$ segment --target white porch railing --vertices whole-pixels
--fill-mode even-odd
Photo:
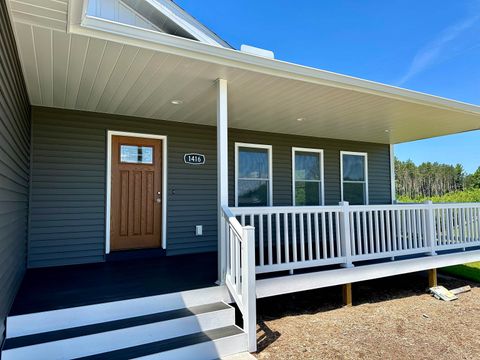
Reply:
[[[244,329],[248,336],[250,352],[256,351],[256,297],[255,274],[339,264],[345,267],[353,267],[353,263],[364,261],[411,255],[435,256],[439,251],[468,248],[480,245],[480,203],[462,204],[434,204],[427,202],[422,204],[350,206],[346,203],[341,203],[337,206],[307,207],[276,207],[222,208],[221,229],[225,238],[226,266],[225,283],[243,315]]]
[[[226,266],[225,283],[231,295],[241,311],[243,318],[243,328],[248,337],[248,349],[251,353],[256,351],[256,315],[255,262],[255,238],[254,229],[251,225],[243,227],[238,221],[228,207],[222,207],[222,224],[221,229],[225,232],[227,260],[226,258]]]
[[[434,204],[429,202],[422,204],[349,206],[347,202],[336,206],[308,207],[266,207],[232,208],[232,212],[243,226],[253,226],[256,242],[256,273],[262,273],[338,264],[349,267],[355,262],[419,254],[434,255],[439,251],[480,246],[480,204]]]

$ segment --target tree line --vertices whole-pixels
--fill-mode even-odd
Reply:
[[[396,191],[398,196],[404,196],[412,199],[444,195],[448,193],[471,189],[480,188],[480,167],[472,174],[467,174],[461,164],[454,165],[426,162],[417,166],[411,160],[403,161],[395,159]]]

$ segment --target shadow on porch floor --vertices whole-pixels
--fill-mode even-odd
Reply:
[[[9,315],[14,315],[87,305],[98,303],[150,296],[214,286],[217,279],[217,253],[210,253],[118,261],[37,269],[28,269],[12,307]]]

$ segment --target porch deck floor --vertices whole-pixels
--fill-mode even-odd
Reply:
[[[217,279],[217,253],[204,253],[198,254],[118,261],[37,269],[28,269],[11,309],[10,316],[51,310],[150,296],[214,286]]]

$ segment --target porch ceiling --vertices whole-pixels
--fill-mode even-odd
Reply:
[[[173,40],[164,34],[155,35],[178,43],[185,48],[186,44],[195,48],[190,53],[173,46],[159,46],[152,41],[136,41],[131,38],[101,31],[69,32],[67,24],[67,5],[62,6],[60,1],[35,0],[35,3],[45,2],[42,15],[38,15],[38,7],[10,0],[10,12],[16,31],[16,39],[29,95],[32,105],[82,110],[210,125],[216,125],[216,95],[214,83],[218,77],[228,80],[229,102],[229,127],[253,130],[391,144],[480,129],[480,107],[462,103],[273,60],[259,58],[228,49],[221,49],[184,39]],[[199,50],[212,48],[222,56],[207,56]],[[249,66],[236,60],[241,57],[261,65]],[[57,20],[48,22],[48,14],[54,14]],[[171,100],[182,100],[182,105],[172,105]],[[49,4],[54,4],[56,9],[48,9]],[[289,71],[277,71],[281,66]],[[138,33],[147,30],[133,29]]]

